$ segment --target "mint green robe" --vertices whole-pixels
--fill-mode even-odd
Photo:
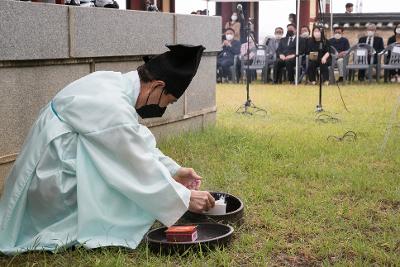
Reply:
[[[8,178],[0,202],[0,251],[7,254],[12,254],[29,250],[55,250],[80,244],[89,249],[104,246],[120,246],[135,248],[156,219],[168,226],[176,222],[188,208],[191,191],[171,178],[180,166],[156,148],[155,138],[149,130],[138,122],[138,116],[134,107],[141,87],[137,71],[125,74],[114,72],[95,72],[72,83],[58,93],[50,103],[42,109],[28,136]]]

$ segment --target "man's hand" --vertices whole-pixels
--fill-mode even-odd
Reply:
[[[187,168],[181,167],[173,177],[176,181],[180,183],[186,187],[191,190],[199,190],[199,189],[201,185],[201,181],[202,177],[197,174],[192,168]]]
[[[279,58],[284,61],[286,59],[285,55],[281,54],[280,56],[279,54]]]
[[[191,193],[189,205],[189,211],[197,213],[202,213],[203,211],[207,211],[215,206],[215,200],[208,191],[201,191],[191,190]]]

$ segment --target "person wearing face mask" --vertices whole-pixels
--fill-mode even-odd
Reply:
[[[394,31],[394,35],[389,38],[387,44],[388,46],[394,43],[400,43],[400,24],[399,24],[395,27]],[[400,83],[400,69],[396,70],[390,70],[391,81],[393,82],[397,82],[396,81]],[[389,53],[388,58],[390,58],[390,54]]]
[[[367,29],[367,36],[361,37],[358,42],[361,43],[365,43],[371,46],[375,49],[374,60],[374,64],[378,63],[377,62],[377,54],[384,50],[384,43],[382,38],[378,36],[376,36],[376,25],[374,24],[368,24]],[[365,77],[365,70],[360,70],[358,74],[358,78],[360,81],[364,81]]]
[[[232,79],[232,74],[230,68],[234,63],[234,59],[235,55],[239,55],[240,53],[241,44],[240,41],[234,39],[235,31],[231,28],[225,29],[225,39],[222,44],[222,50],[218,53],[217,60],[217,79],[220,81],[224,80],[227,81]]]
[[[287,36],[281,39],[277,51],[277,60],[274,66],[274,84],[282,83],[282,70],[286,67],[289,82],[293,84],[295,79],[296,54],[296,26],[293,24],[287,24]],[[305,50],[305,41],[303,38],[299,38],[299,55],[303,54]]]
[[[75,81],[64,88],[41,111],[6,181],[4,192],[0,201],[0,251],[8,255],[32,250],[43,250],[52,251],[73,246],[82,246],[89,248],[108,246],[136,247],[156,219],[170,227],[188,210],[200,213],[214,207],[214,199],[207,191],[199,191],[201,177],[192,169],[182,167],[157,149],[155,139],[149,129],[139,123],[139,118],[161,117],[167,106],[182,96],[196,73],[204,50],[203,46],[170,45],[169,51],[152,58],[145,58],[146,62],[136,70],[124,74],[110,71],[97,71]]]
[[[322,82],[325,82],[327,86],[329,79],[329,74],[328,70],[330,54],[329,51],[329,43],[325,40],[322,29],[319,27],[314,27],[311,38],[309,38],[307,45],[307,49],[306,53],[309,57],[308,76],[311,84],[315,85],[316,81],[317,67],[320,67],[320,78],[322,78]]]
[[[308,39],[310,36],[310,28],[307,26],[302,26],[301,28],[300,37],[305,38],[303,39]]]
[[[274,33],[274,37],[272,37],[266,38],[265,43],[267,53],[267,57],[269,57],[269,62],[273,63],[276,62],[277,56],[276,52],[279,46],[280,40],[282,39],[284,31],[282,27],[276,27]],[[273,81],[270,77],[271,68],[268,68],[267,79],[268,82]]]
[[[240,34],[241,24],[238,20],[238,16],[236,12],[233,12],[231,17],[229,21],[225,24],[225,30],[229,28],[233,29],[235,33],[234,34],[234,39],[240,41]]]
[[[329,44],[334,47],[337,51],[338,52],[337,63],[336,62],[338,69],[339,75],[338,82],[343,82],[343,59],[350,47],[350,46],[349,42],[347,38],[343,37],[343,28],[341,27],[335,27],[334,30],[334,37],[329,40]]]

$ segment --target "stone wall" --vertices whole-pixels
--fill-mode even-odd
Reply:
[[[350,46],[357,44],[360,37],[366,36],[366,29],[367,28],[364,27],[360,28],[350,28],[344,29],[344,31],[343,36],[349,39]],[[379,36],[383,38],[384,44],[386,47],[388,39],[389,39],[394,33],[393,29],[377,29],[376,34],[376,36]],[[330,34],[329,33],[329,38],[331,38]]]
[[[126,72],[136,69],[142,63],[142,56],[162,53],[166,51],[165,44],[183,43],[188,44],[203,44],[206,49],[198,71],[185,95],[168,109],[162,118],[142,121],[160,138],[188,130],[199,129],[215,121],[216,108],[215,97],[215,84],[216,54],[220,47],[221,17],[198,16],[96,8],[72,7],[59,5],[13,1],[0,1],[0,157],[0,193],[2,189],[3,181],[18,153],[29,129],[41,108],[60,90],[71,82],[94,71],[107,70]]]

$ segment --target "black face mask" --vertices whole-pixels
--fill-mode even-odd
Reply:
[[[289,30],[288,32],[287,30],[287,35],[290,37],[294,35],[294,31]]]
[[[162,117],[166,110],[166,107],[160,107],[159,104],[164,91],[165,90],[163,90],[160,96],[158,104],[151,104],[147,105],[147,103],[151,93],[149,95],[146,101],[146,105],[136,109],[137,112],[140,117],[144,119],[147,118]]]

